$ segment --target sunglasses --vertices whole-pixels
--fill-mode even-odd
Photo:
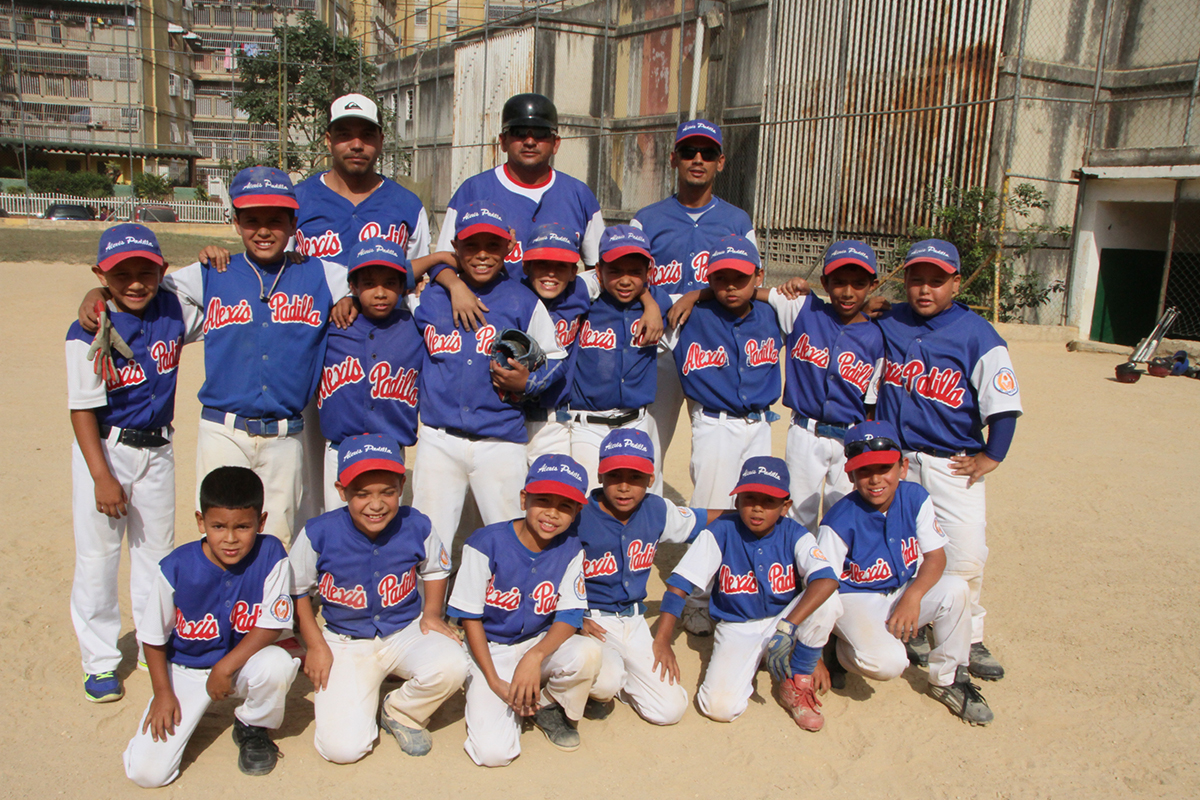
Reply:
[[[509,129],[505,132],[507,136],[520,141],[530,138],[532,138],[539,142],[553,139],[556,135],[555,131],[549,128],[541,127],[515,127]]]
[[[845,454],[848,459],[854,458],[868,451],[876,452],[883,451],[901,451],[900,446],[889,438],[883,437],[874,437],[863,440],[860,440],[849,443],[845,445]]]
[[[698,147],[685,145],[676,148],[676,152],[681,159],[685,161],[692,161],[698,153],[705,162],[714,162],[720,157],[721,153],[720,149],[716,147]]]

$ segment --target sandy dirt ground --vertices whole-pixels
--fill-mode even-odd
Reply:
[[[773,698],[768,674],[760,672],[750,710],[734,724],[714,724],[692,710],[678,726],[653,728],[622,705],[604,722],[581,722],[582,749],[570,755],[555,750],[536,729],[523,734],[523,755],[505,770],[478,769],[465,755],[461,694],[441,709],[432,722],[434,750],[421,760],[405,757],[388,737],[358,765],[336,766],[323,762],[313,749],[312,688],[302,675],[295,684],[278,741],[287,756],[270,776],[255,779],[240,775],[230,734],[232,703],[214,705],[187,749],[182,777],[155,797],[233,797],[252,792],[283,797],[639,797],[1188,797],[1200,790],[1200,689],[1196,615],[1200,600],[1195,492],[1190,480],[1200,472],[1195,419],[1200,382],[1178,378],[1119,385],[1112,378],[1119,356],[1066,352],[1061,343],[1015,341],[1011,346],[1026,409],[1009,460],[988,479],[991,556],[985,586],[989,644],[1008,669],[1007,679],[982,687],[997,719],[989,728],[970,728],[925,694],[925,675],[915,667],[888,684],[850,677],[846,690],[825,697],[826,728],[819,735],[800,732]],[[135,645],[123,588],[125,700],[100,706],[84,702],[77,646],[67,611],[73,560],[70,508],[69,427],[62,341],[83,292],[95,282],[85,267],[60,264],[0,264],[7,291],[0,300],[5,346],[0,354],[4,475],[0,495],[5,520],[0,549],[5,589],[0,601],[0,797],[146,797],[124,777],[120,756],[150,695],[148,675],[134,670]],[[177,542],[196,538],[191,503],[202,352],[189,346],[182,359],[177,416]],[[682,636],[675,642],[685,684],[693,693],[703,673],[711,641]],[[687,496],[687,431],[684,425],[666,464],[668,484]],[[678,550],[661,556],[650,597],[656,599]],[[775,429],[776,455],[783,455],[783,423]]]

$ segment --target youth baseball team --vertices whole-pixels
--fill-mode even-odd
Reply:
[[[820,272],[825,301],[798,278],[767,291],[750,217],[712,193],[725,159],[720,127],[699,118],[679,125],[670,157],[677,193],[608,228],[587,185],[549,166],[560,144],[555,106],[541,94],[516,95],[504,105],[499,143],[506,163],[467,179],[452,196],[432,254],[429,219],[418,197],[374,171],[384,134],[374,101],[356,93],[335,100],[326,137],[332,168],[295,185],[283,170],[256,166],[237,173],[228,190],[244,253],[206,246],[198,262],[169,274],[153,231],[120,223],[102,233],[94,269],[102,288],[89,292],[66,338],[76,564],[70,605],[90,702],[121,700],[117,572],[123,537],[129,541],[132,618],[154,694],[123,756],[127,776],[142,787],[163,786],[178,777],[184,748],[211,701],[238,697],[233,735],[243,773],[267,774],[279,757],[268,731],[281,726],[288,691],[301,668],[314,685],[315,749],[328,762],[353,763],[371,752],[383,726],[410,757],[430,752],[429,717],[465,686],[466,752],[477,765],[504,766],[518,756],[524,717],[563,751],[580,747],[579,720],[606,718],[619,700],[656,726],[678,723],[690,702],[672,647],[677,623],[714,643],[695,704],[706,717],[730,723],[746,710],[757,670],[765,661],[783,706],[804,731],[824,727],[817,695],[844,685],[846,672],[887,681],[913,663],[928,667],[929,693],[974,726],[993,720],[974,678],[997,681],[1004,670],[983,644],[982,578],[986,559],[984,477],[1006,457],[1022,405],[1006,344],[986,321],[957,301],[961,262],[953,243],[934,239],[913,244],[904,261],[905,304],[869,300],[878,283],[876,253],[863,241],[832,242]],[[205,368],[197,446],[197,540],[174,548],[175,487],[172,424],[180,350],[202,339]],[[662,497],[662,464],[685,398],[691,423],[691,501],[683,508]],[[654,632],[646,618],[648,580],[660,542],[690,545],[666,582]],[[772,404],[789,408],[785,458],[771,457]],[[469,490],[484,526],[463,540],[456,536]],[[412,506],[402,505],[405,447],[414,445]],[[497,341],[523,341],[522,357],[498,354]]]

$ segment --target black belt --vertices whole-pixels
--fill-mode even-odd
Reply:
[[[474,442],[481,441],[494,437],[485,436],[469,432],[458,428],[450,427],[444,427],[439,429],[448,434]]]
[[[142,449],[162,447],[170,443],[170,440],[161,433],[162,429],[146,430],[140,430],[128,428],[121,428],[117,441],[131,447]],[[102,439],[107,439],[114,427],[109,425],[99,425],[99,434]]]
[[[282,420],[287,422],[287,431],[289,435],[302,431],[304,426],[302,415],[283,420],[268,418],[249,418],[234,414],[234,427],[245,432],[251,437],[277,437],[279,433],[279,424]],[[226,412],[206,406],[202,408],[201,418],[207,421],[225,424]]]
[[[642,409],[633,409],[618,415],[612,416],[607,416],[588,414],[582,411],[570,410],[570,414],[578,414],[586,423],[603,425],[612,428],[617,428],[636,420],[642,415]]]
[[[741,415],[731,412],[726,412],[704,408],[701,412],[704,416],[712,418],[720,418],[723,414],[726,419],[742,419],[754,421],[769,421],[767,417],[767,410],[751,411]]]
[[[550,409],[535,407],[526,407],[524,410],[524,415],[527,422],[545,422],[549,421],[550,415],[552,413]]]
[[[930,448],[918,448],[917,452],[934,457],[948,459],[960,455],[976,455],[974,454],[969,454],[959,451],[947,451]]]

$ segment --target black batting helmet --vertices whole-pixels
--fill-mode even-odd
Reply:
[[[543,127],[557,130],[558,126],[557,110],[553,102],[545,96],[534,93],[522,93],[509,98],[504,105],[502,111],[502,132],[506,132],[513,126]]]

